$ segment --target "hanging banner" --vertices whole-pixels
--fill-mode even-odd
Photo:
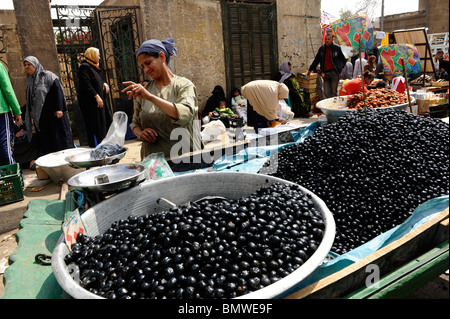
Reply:
[[[386,75],[403,75],[403,71],[402,58],[404,62],[405,68],[407,74],[420,73],[422,69],[419,55],[416,47],[412,45],[408,44],[389,44],[391,45],[380,46],[378,49],[379,55],[383,64]]]
[[[342,50],[349,52],[353,56],[371,49],[374,41],[373,26],[369,18],[364,13],[359,15],[353,16],[346,19],[337,20],[331,24],[333,30],[340,45],[350,48],[350,50]]]

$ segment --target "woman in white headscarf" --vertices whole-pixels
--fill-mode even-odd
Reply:
[[[260,128],[271,127],[287,122],[284,120],[279,118],[277,114],[279,107],[279,100],[288,99],[289,91],[285,84],[276,81],[268,80],[256,80],[246,84],[241,88],[243,96],[248,100],[248,121],[249,125],[254,127],[256,131]],[[251,111],[257,112],[256,116],[249,115],[253,112]]]
[[[41,156],[50,153],[74,147],[67,111],[66,102],[60,82],[57,76],[50,71],[44,69],[35,56],[29,56],[24,59],[24,68],[27,75],[26,100],[26,108],[25,121],[28,140],[31,142],[32,136],[36,134]]]
[[[137,59],[139,64],[151,79],[145,87],[141,84],[130,81],[123,82],[126,87],[121,91],[131,98],[135,98],[133,119],[130,126],[134,134],[142,141],[141,154],[142,159],[152,153],[163,152],[166,158],[176,157],[184,153],[200,150],[201,146],[200,125],[198,121],[198,107],[197,90],[193,83],[188,79],[177,75],[172,72],[170,65],[170,56],[176,56],[177,51],[175,47],[173,37],[162,41],[154,39],[146,41],[141,45],[137,53]]]

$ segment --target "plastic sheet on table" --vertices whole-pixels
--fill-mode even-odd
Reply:
[[[436,216],[445,209],[449,207],[449,196],[447,195],[432,199],[418,206],[413,213],[405,222],[378,236],[366,243],[342,255],[335,255],[336,257],[330,260],[326,260],[316,270],[290,290],[286,292],[286,296],[312,284],[368,256],[378,250],[397,240],[422,225]]]
[[[256,173],[260,170],[270,157],[273,154],[279,152],[282,148],[290,146],[296,143],[301,143],[309,136],[313,135],[318,125],[317,121],[304,128],[301,128],[291,133],[295,142],[282,144],[250,147],[244,149],[236,154],[229,156],[225,155],[214,162],[212,168],[218,171],[222,171],[224,170],[245,172],[252,173]]]

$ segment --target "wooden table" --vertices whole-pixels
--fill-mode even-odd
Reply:
[[[427,92],[440,93],[445,93],[449,88],[448,84],[447,86],[435,86],[425,87],[425,88]]]

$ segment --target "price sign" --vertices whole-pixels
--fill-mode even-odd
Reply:
[[[85,235],[87,235],[86,231],[81,219],[78,208],[72,212],[68,219],[62,225],[65,241],[68,247],[70,251],[72,246],[76,241],[76,239],[79,233],[81,233]]]

